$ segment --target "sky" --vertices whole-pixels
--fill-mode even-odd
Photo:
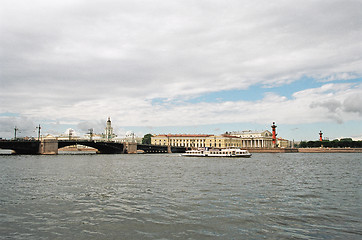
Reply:
[[[329,139],[344,138],[362,139],[362,0],[257,0],[253,1],[239,0],[70,0],[0,0],[0,138],[14,138],[14,126],[19,129],[17,136],[37,136],[36,126],[41,125],[43,134],[62,134],[70,127],[82,136],[92,127],[96,133],[104,133],[107,117],[111,117],[115,133],[120,137],[133,132],[138,136],[146,134],[187,133],[221,134],[228,131],[257,130],[271,130],[272,123],[276,121],[278,136],[290,140],[319,140],[319,130]]]

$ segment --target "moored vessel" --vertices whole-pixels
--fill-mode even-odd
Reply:
[[[211,150],[205,149],[190,150],[186,151],[184,154],[180,154],[183,156],[194,157],[243,157],[247,158],[251,157],[252,154],[249,153],[249,151],[235,148],[229,148],[227,149],[209,149]]]

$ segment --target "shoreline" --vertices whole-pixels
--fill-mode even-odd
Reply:
[[[362,148],[244,148],[247,150],[252,153],[362,153]]]
[[[303,153],[362,153],[362,148],[298,148],[298,152]]]
[[[242,148],[246,150],[247,150],[251,153],[362,153],[362,148]],[[60,154],[68,154],[73,155],[80,154],[97,154],[97,150],[96,149],[88,148],[62,148],[57,152]],[[11,155],[15,153],[11,150],[5,149],[0,149],[0,155]]]

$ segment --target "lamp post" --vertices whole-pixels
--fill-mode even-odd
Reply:
[[[18,130],[19,130],[15,125],[14,130],[14,140],[18,139],[17,138],[16,135]]]
[[[89,130],[90,140],[91,141],[92,141],[93,133],[93,128],[89,128],[91,129],[87,129]]]
[[[69,140],[71,140],[73,134],[73,130],[71,129],[69,129]]]
[[[38,129],[38,142],[40,139],[41,128],[40,123],[38,127],[35,128]]]

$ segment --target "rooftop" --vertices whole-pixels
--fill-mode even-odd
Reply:
[[[208,137],[213,136],[215,135],[209,134],[162,134],[160,135],[156,135],[156,137]]]

